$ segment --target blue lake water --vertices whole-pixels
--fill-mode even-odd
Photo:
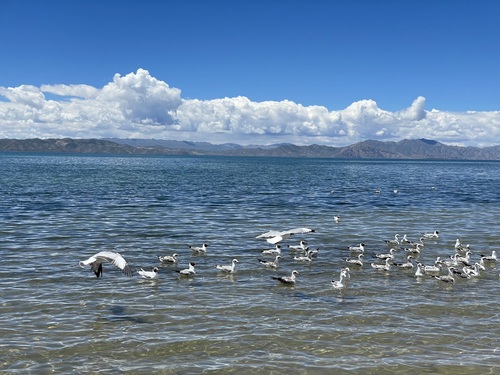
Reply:
[[[421,373],[456,374],[500,373],[500,315],[499,268],[496,262],[488,262],[478,278],[457,280],[451,286],[428,275],[416,278],[413,270],[376,271],[369,264],[378,261],[373,254],[389,251],[385,242],[398,234],[417,242],[422,234],[439,230],[439,239],[426,242],[416,261],[427,264],[454,254],[456,238],[470,245],[474,262],[500,248],[500,162],[398,161],[216,157],[134,157],[0,153],[0,317],[0,373],[27,373],[242,374],[314,374],[351,372],[360,374]],[[316,232],[292,236],[284,242],[281,263],[277,270],[264,269],[256,259],[270,259],[260,252],[274,246],[255,236],[270,230],[283,230],[307,226]],[[128,279],[116,268],[106,263],[101,279],[77,263],[102,250],[119,251],[131,265],[135,275]],[[346,288],[338,292],[330,286],[351,254],[347,246],[366,244],[364,267],[350,266],[351,278]],[[288,247],[304,239],[320,254],[311,262],[297,262]],[[293,269],[299,272],[295,286],[280,286],[271,276],[289,275]],[[160,267],[158,280],[141,280],[135,269]],[[239,260],[235,274],[225,275],[216,270],[215,264],[229,264],[234,257]],[[196,277],[182,279],[175,270],[187,267],[188,262],[196,262]],[[179,253],[178,266],[160,264],[156,256]],[[209,244],[207,255],[194,254],[187,245],[197,245]],[[395,262],[405,261],[407,253],[402,246],[396,253]],[[334,223],[333,215],[341,215],[340,223]]]

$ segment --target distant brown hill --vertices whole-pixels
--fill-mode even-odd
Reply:
[[[242,146],[234,144],[226,144],[216,145],[205,142],[189,142],[158,140],[118,139],[109,140],[97,139],[65,139],[0,139],[0,152],[41,152],[64,153],[108,154],[151,155],[155,154],[172,155],[212,155],[245,156],[298,157],[305,157],[363,159],[427,159],[450,160],[500,160],[500,146],[487,147],[483,148],[473,147],[448,146],[437,141],[422,139],[385,142],[372,140],[368,140],[344,147],[334,147],[318,145],[299,146],[291,144],[284,144],[269,146]]]

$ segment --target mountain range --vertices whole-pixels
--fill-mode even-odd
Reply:
[[[221,144],[213,144],[206,142],[193,142],[169,140],[143,139],[74,139],[70,138],[56,139],[36,139],[0,139],[0,152],[41,152],[64,153],[107,154],[147,155],[211,155],[244,156],[299,157],[337,158],[358,159],[426,159],[449,160],[500,160],[500,145],[482,148],[476,147],[450,146],[434,140],[422,139],[402,140],[397,142],[369,140],[342,147],[336,147],[312,144],[314,145],[300,146],[292,144],[279,144],[267,146],[260,146],[256,145],[246,146],[231,143]]]

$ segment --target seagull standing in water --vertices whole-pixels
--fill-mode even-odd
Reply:
[[[364,253],[365,249],[365,244],[363,243],[361,243],[357,246],[352,246],[348,247],[348,249],[349,251],[358,252]]]
[[[266,267],[267,268],[278,268],[279,264],[279,259],[281,259],[281,255],[277,255],[274,261],[267,261],[259,259],[258,260],[262,266]]]
[[[407,262],[401,263],[394,263],[398,268],[403,269],[410,269],[414,268],[413,259],[415,258],[411,255],[408,255],[407,258]]]
[[[158,267],[155,267],[151,270],[153,271],[146,271],[141,268],[141,269],[137,271],[139,275],[143,278],[148,279],[154,279],[158,277],[158,271],[159,271]]]
[[[448,275],[434,276],[435,279],[448,283],[455,283],[454,274],[455,269],[453,267],[449,267],[448,270]]]
[[[493,250],[491,254],[492,255],[485,255],[481,254],[481,259],[484,261],[493,262],[497,261],[497,255],[495,250]]]
[[[392,240],[384,240],[384,243],[385,241],[387,245],[392,246],[399,246],[400,244],[399,238],[399,234],[395,234],[394,239]]]
[[[303,240],[301,240],[299,244],[300,245],[288,245],[289,250],[294,251],[301,251],[305,252],[308,250],[307,241]]]
[[[84,268],[85,266],[90,265],[91,269],[95,274],[98,278],[102,275],[103,269],[102,265],[104,262],[108,262],[112,264],[124,272],[125,276],[132,277],[132,271],[130,267],[126,261],[119,253],[110,251],[101,251],[90,257],[86,260],[79,262],[80,267]]]
[[[175,253],[170,256],[166,255],[167,256],[158,256],[158,260],[163,263],[169,263],[173,264],[178,262],[178,258],[177,260],[178,255],[179,254]]]
[[[422,237],[424,239],[438,239],[439,237],[439,230],[438,232],[437,230],[432,233],[424,233]]]
[[[347,284],[346,284],[345,280],[348,279],[349,279],[349,269],[347,268],[343,268],[340,273],[340,279],[338,280],[332,280],[331,283],[333,288],[336,289],[341,289],[345,288]]]
[[[396,251],[396,249],[392,248],[389,251],[389,253],[384,253],[374,254],[376,258],[381,259],[392,259],[394,258],[394,254]]]
[[[205,254],[207,253],[208,245],[209,244],[203,243],[201,247],[194,246],[188,245],[189,248],[195,253],[201,254]]]
[[[233,259],[231,265],[216,265],[216,269],[226,273],[235,273],[236,263],[239,263],[237,259]]]
[[[416,277],[420,277],[424,276],[424,268],[425,266],[421,263],[417,263],[417,268],[415,274]]]
[[[270,249],[262,251],[261,254],[266,255],[280,255],[281,253],[281,246],[280,244],[276,244],[276,247],[274,249]]]
[[[383,264],[371,263],[372,268],[383,271],[389,271],[390,269],[390,263],[392,260],[392,258],[386,258],[385,260],[385,264]]]
[[[277,280],[281,283],[287,285],[294,285],[296,280],[296,276],[300,273],[297,272],[299,271],[293,270],[290,276],[284,276],[276,277],[278,276],[273,276],[272,279]]]
[[[359,266],[363,266],[363,262],[362,258],[364,257],[364,253],[363,255],[362,253],[358,255],[357,259],[347,258],[345,261],[350,264]]]
[[[177,272],[181,275],[186,276],[190,276],[195,275],[195,267],[194,269],[195,264],[194,262],[190,262],[188,267],[187,269],[177,270],[175,271]]]

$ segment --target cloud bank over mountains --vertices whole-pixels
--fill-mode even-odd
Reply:
[[[16,87],[0,87],[0,138],[136,138],[147,138],[204,141],[213,143],[268,144],[287,142],[299,145],[316,144],[343,146],[372,138],[380,141],[423,138],[434,139],[447,144],[483,147],[500,144],[500,111],[482,112],[445,112],[434,109],[425,110],[425,97],[418,96],[409,107],[393,112],[380,109],[376,102],[370,99],[358,101],[341,110],[330,110],[322,106],[306,106],[286,100],[254,102],[243,96],[210,100],[182,99],[181,89],[170,87],[167,83],[157,79],[144,69],[123,76],[116,74],[111,82],[100,88],[82,84],[68,85],[23,85]]]

